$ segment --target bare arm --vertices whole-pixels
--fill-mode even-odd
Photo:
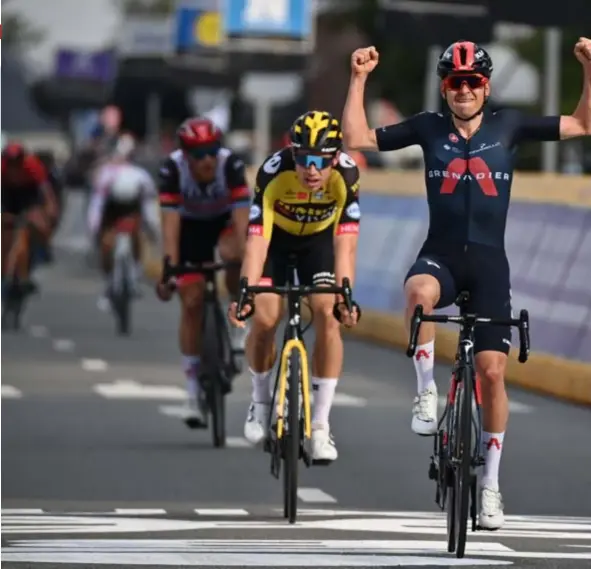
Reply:
[[[343,278],[349,278],[352,287],[354,283],[356,260],[356,256],[358,240],[358,234],[341,234],[335,236],[334,240],[335,258],[335,277],[337,286],[341,286]]]
[[[179,260],[179,247],[180,231],[181,217],[178,211],[169,209],[163,209],[161,213],[162,234],[163,244],[163,255],[169,257],[172,265],[178,264]]]
[[[344,142],[347,148],[354,150],[377,150],[378,148],[375,131],[369,127],[364,106],[364,101],[365,87],[367,76],[352,75],[350,82],[346,101],[343,112],[342,123]]]
[[[560,136],[561,140],[584,136],[591,136],[591,66],[584,67],[584,80],[582,93],[578,104],[572,115],[564,115],[560,117]]]
[[[246,242],[245,253],[241,271],[241,277],[245,277],[249,285],[255,285],[259,283],[262,275],[270,241],[263,236],[250,234]]]

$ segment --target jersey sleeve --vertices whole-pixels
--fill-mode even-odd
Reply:
[[[182,195],[180,189],[180,178],[176,163],[169,157],[160,167],[158,175],[158,185],[159,201],[161,209],[176,211],[180,207],[182,200]]]
[[[399,123],[375,129],[376,139],[379,151],[387,151],[398,150],[409,146],[422,144],[422,124],[428,113],[419,113]]]
[[[233,207],[246,207],[250,204],[251,196],[248,184],[246,178],[245,166],[244,161],[232,153],[226,161],[224,170],[226,182],[228,186]]]
[[[529,141],[560,141],[560,116],[538,116],[530,115],[518,110],[502,111],[508,128],[512,128],[513,136],[512,144],[517,144]]]
[[[269,241],[272,235],[274,220],[274,210],[273,183],[276,178],[276,174],[264,169],[267,163],[260,167],[257,173],[255,192],[253,202],[251,206],[249,218],[249,235],[258,235],[263,236]]]
[[[337,170],[341,175],[343,183],[343,189],[340,198],[337,202],[337,221],[335,225],[335,235],[352,234],[358,234],[361,215],[359,200],[360,174],[359,170],[354,160],[347,154],[341,153]]]

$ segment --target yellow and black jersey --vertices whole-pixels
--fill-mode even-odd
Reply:
[[[298,181],[291,148],[285,148],[269,157],[258,170],[254,199],[250,212],[249,235],[261,235],[270,240],[274,225],[295,236],[306,236],[319,233],[334,225],[334,234],[358,233],[361,214],[358,197],[359,189],[359,171],[353,159],[345,153],[340,154],[339,163],[332,170],[329,180],[323,189],[314,191],[309,190]]]

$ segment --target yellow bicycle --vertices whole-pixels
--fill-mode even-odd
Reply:
[[[282,460],[284,462],[283,477],[284,517],[294,524],[297,517],[298,463],[301,458],[307,467],[311,467],[312,462],[309,450],[311,436],[311,416],[309,376],[307,350],[303,338],[306,329],[302,329],[301,306],[302,297],[312,294],[341,294],[350,313],[353,308],[352,292],[349,279],[344,278],[341,286],[298,286],[294,285],[295,269],[294,263],[290,262],[285,286],[249,286],[244,278],[241,282],[237,313],[241,313],[244,307],[248,306],[252,309],[245,318],[252,317],[255,306],[252,295],[264,293],[274,293],[287,297],[288,315],[280,361],[275,383],[271,407],[274,411],[270,416],[264,450],[271,454],[271,474],[279,480]],[[335,306],[335,318],[339,312]]]

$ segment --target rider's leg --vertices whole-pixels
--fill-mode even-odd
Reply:
[[[338,456],[337,450],[330,433],[329,418],[333,402],[338,380],[341,374],[343,362],[343,344],[340,328],[340,324],[333,315],[334,301],[334,294],[318,294],[310,297],[310,303],[313,314],[313,320],[316,336],[312,361],[312,386],[314,397],[314,403],[312,421],[312,459],[317,460],[335,461]],[[329,284],[318,282],[314,284]]]
[[[219,254],[222,260],[228,262],[236,261],[241,262],[240,252],[237,237],[233,228],[231,226],[226,228],[221,232],[218,244]],[[240,265],[233,268],[228,268],[225,272],[225,284],[230,296],[233,300],[237,300],[239,286],[240,274]]]
[[[47,243],[51,234],[51,228],[50,221],[44,210],[41,206],[34,206],[27,211],[26,217],[28,224],[27,230],[21,232],[22,243],[22,247],[19,253],[18,272],[22,282],[28,283],[31,291],[37,290],[37,285],[32,282],[30,275],[32,261],[32,257],[36,243]]]
[[[502,497],[499,490],[499,468],[509,414],[509,405],[504,378],[512,336],[510,327],[477,327],[475,331],[475,361],[481,383],[483,415],[483,454],[485,461],[481,482],[479,524],[488,529],[499,529],[504,521]],[[486,252],[479,264],[478,284],[471,295],[470,310],[484,317],[509,319],[511,315],[509,268],[505,255]]]
[[[178,290],[181,301],[181,314],[179,332],[179,344],[183,369],[187,380],[188,408],[191,413],[187,418],[204,425],[205,421],[199,403],[201,389],[199,379],[201,368],[202,323],[204,292],[204,283],[203,279],[187,277],[189,279],[181,279]]]
[[[201,369],[202,324],[205,283],[203,275],[186,275],[178,279],[178,288],[181,301],[181,314],[179,332],[179,341],[183,370],[187,379],[187,389],[188,395],[186,421],[189,426],[207,426],[202,406],[201,387],[199,380]],[[219,236],[219,231],[216,224],[210,221],[182,219],[180,231],[179,256],[179,263],[201,263],[214,261],[214,248]]]
[[[2,211],[2,217],[1,250],[1,274],[3,279],[9,269],[9,255],[15,234],[14,227],[15,216],[11,213]]]
[[[425,314],[431,314],[435,308],[447,306],[454,301],[456,294],[456,286],[451,271],[443,262],[441,256],[429,255],[422,252],[407,274],[404,287],[406,300],[405,325],[408,333],[412,316],[416,306],[421,304]],[[433,435],[437,429],[437,409],[438,403],[437,388],[434,378],[434,361],[435,325],[431,323],[422,323],[417,343],[417,348],[413,359],[417,380],[417,396],[414,400],[413,409],[412,430],[419,435]]]
[[[238,264],[225,270],[225,282],[231,301],[237,301],[240,277],[240,262],[242,261],[237,237],[233,228],[228,225],[221,233],[218,245],[219,254],[222,260],[228,262],[236,261]],[[245,343],[248,330],[248,323],[246,328],[238,328],[232,327],[230,332],[233,349],[242,350],[245,348]]]
[[[271,382],[273,378],[273,369],[277,353],[275,342],[276,331],[282,316],[282,297],[274,294],[258,294],[255,299],[256,311],[250,320],[251,328],[246,341],[246,357],[252,377],[252,398],[244,428],[244,436],[252,444],[257,444],[265,438],[270,411],[271,393]],[[280,254],[273,254],[272,250],[273,244],[272,240],[260,284],[267,286],[273,284],[280,285],[284,283],[285,267],[285,257]]]

